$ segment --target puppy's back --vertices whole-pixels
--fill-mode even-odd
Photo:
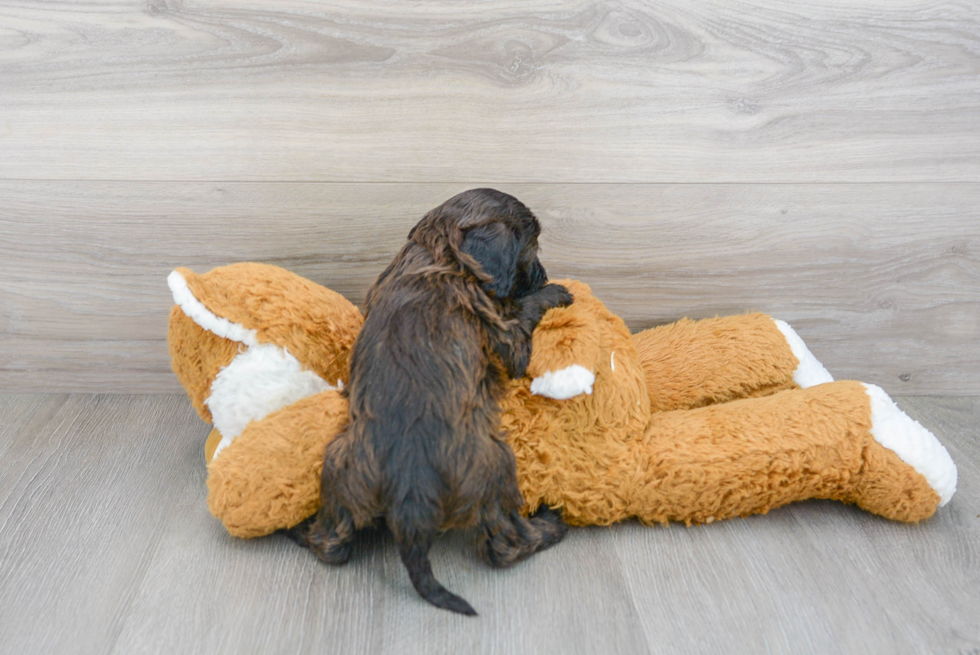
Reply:
[[[367,460],[376,462],[379,490],[373,495],[384,507],[365,507],[364,514],[397,511],[407,515],[388,523],[435,524],[437,530],[475,524],[482,499],[495,481],[487,478],[494,467],[485,466],[501,457],[497,421],[497,397],[502,386],[501,372],[492,365],[485,347],[485,329],[467,301],[472,291],[460,287],[468,281],[429,272],[430,264],[411,250],[399,259],[415,266],[404,271],[396,259],[392,276],[384,276],[372,291],[364,325],[352,352],[349,393],[353,442],[360,442]]]

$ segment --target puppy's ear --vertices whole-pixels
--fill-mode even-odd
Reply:
[[[519,244],[512,231],[502,222],[492,222],[474,228],[466,232],[460,250],[476,261],[483,273],[493,279],[484,280],[484,287],[487,292],[498,298],[508,297],[514,287],[519,248]],[[482,278],[480,270],[472,272]]]

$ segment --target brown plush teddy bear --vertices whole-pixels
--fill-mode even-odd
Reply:
[[[857,382],[835,382],[788,325],[760,314],[680,322],[633,334],[580,282],[562,281],[576,298],[570,307],[550,310],[534,333],[533,354],[526,379],[514,380],[502,405],[502,421],[517,459],[519,483],[529,511],[544,503],[559,510],[570,525],[607,524],[634,517],[645,523],[699,523],[759,513],[802,498],[834,498],[891,519],[913,522],[930,517],[956,490],[956,468],[944,447],[930,432],[903,413],[880,388]],[[317,511],[323,449],[347,421],[346,400],[339,391],[347,377],[347,356],[363,320],[358,310],[342,296],[278,267],[236,263],[199,276],[186,269],[175,270],[168,279],[176,304],[171,313],[169,339],[173,368],[202,418],[215,426],[206,445],[210,510],[234,536],[255,537],[297,524]]]

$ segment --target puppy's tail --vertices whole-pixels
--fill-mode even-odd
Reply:
[[[478,614],[465,599],[452,593],[436,580],[433,574],[428,554],[433,541],[432,537],[425,537],[415,540],[410,540],[403,537],[398,544],[402,561],[407,570],[412,583],[417,592],[428,602],[437,607],[470,616]]]

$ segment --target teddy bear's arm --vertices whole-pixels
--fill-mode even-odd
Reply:
[[[583,283],[571,280],[559,280],[555,282],[565,286],[575,299],[571,306],[549,310],[544,316],[532,335],[532,352],[526,375],[532,378],[530,389],[532,394],[560,400],[568,399],[581,394],[591,394],[595,376],[595,366],[600,347],[600,331],[593,305],[596,301],[591,294],[591,289]]]
[[[691,321],[687,319],[641,332],[633,337],[645,374],[653,412],[687,408],[694,408],[741,398],[768,395],[786,389],[812,386],[832,381],[832,377],[807,348],[803,341],[789,325],[761,313]]]

